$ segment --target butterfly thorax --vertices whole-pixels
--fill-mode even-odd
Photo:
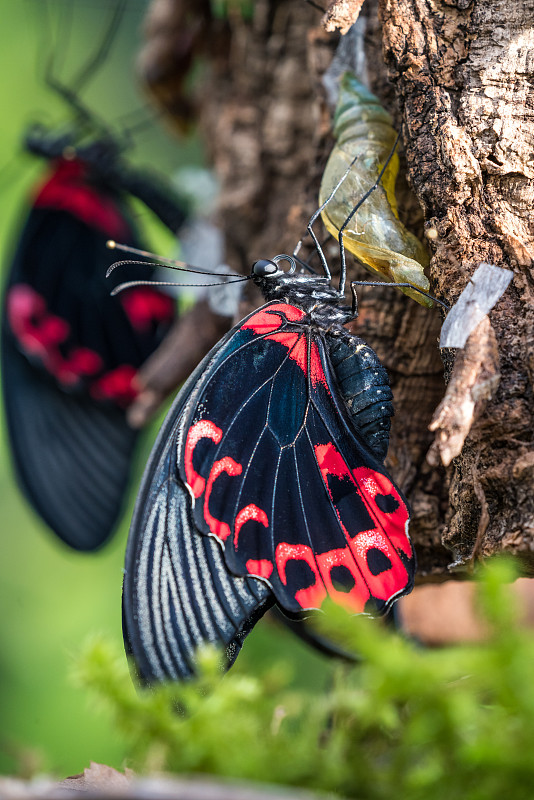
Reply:
[[[279,271],[275,274],[259,275],[253,271],[252,279],[259,288],[267,301],[275,300],[288,303],[302,309],[308,317],[306,323],[318,328],[325,332],[342,325],[352,319],[354,315],[349,307],[340,304],[340,297],[338,291],[331,286],[328,279],[304,274],[294,275]]]

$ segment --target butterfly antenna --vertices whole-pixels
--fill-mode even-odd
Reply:
[[[134,134],[151,127],[154,123],[164,112],[159,109],[148,109],[145,107],[141,107],[129,112],[128,112],[117,120],[116,125],[119,130],[119,134],[123,141],[128,145],[132,143]]]
[[[169,268],[178,271],[210,276],[230,278],[234,281],[250,280],[252,276],[238,276],[234,273],[229,273],[211,272],[178,260],[172,259],[167,259],[151,252],[108,240],[107,245],[108,249],[116,249],[136,255],[156,260],[151,262],[145,261],[123,260],[114,263],[107,269],[106,276],[108,278],[117,267],[125,265],[143,265]]]
[[[311,217],[306,227],[314,243],[316,251],[319,257],[326,277],[330,280],[331,274],[322,246],[313,230],[313,224],[324,209],[332,199],[349,174],[352,168],[359,157],[359,154],[352,159],[345,172],[336,185],[328,197],[318,209],[314,213]],[[303,242],[303,238],[301,238],[294,249],[293,256],[296,258]]]
[[[70,107],[74,109],[79,118],[86,122],[90,120],[91,116],[88,111],[80,102],[76,95],[59,81],[55,75],[58,70],[57,55],[57,41],[48,52],[46,57],[43,52],[44,70],[44,84],[64,100]],[[65,14],[60,15],[58,36],[54,37],[53,28],[48,0],[41,4],[37,4],[42,8],[42,30],[44,30],[44,40],[49,43],[55,38],[59,41],[66,41],[71,38],[72,28],[72,4],[68,3],[65,10]]]
[[[375,286],[380,287],[385,286],[403,288],[409,288],[417,292],[442,306],[447,312],[451,308],[445,303],[432,295],[417,287],[409,283],[386,282],[382,281],[373,281],[353,280],[350,285],[353,297],[352,308],[353,315],[357,317],[357,296],[354,288],[356,285],[369,286]]]
[[[248,275],[230,280],[221,281],[203,284],[198,283],[186,284],[179,281],[164,281],[138,280],[126,282],[118,285],[110,292],[110,296],[115,296],[123,291],[134,287],[143,286],[159,286],[187,288],[207,287],[223,285],[227,286],[233,283],[237,283],[249,280]],[[145,264],[148,262],[121,262],[132,264]],[[166,266],[164,265],[154,264],[151,266]]]
[[[360,199],[344,222],[339,231],[338,239],[340,248],[341,271],[340,275],[339,292],[342,297],[344,295],[346,279],[346,256],[344,242],[344,232],[350,222],[359,209],[367,199],[378,187],[385,172],[388,167],[397,147],[400,137],[400,132],[396,138],[394,143],[374,183],[364,194]]]
[[[72,11],[73,3],[67,3],[64,7],[64,13],[60,14],[57,36],[55,32],[51,17],[50,4],[48,0],[44,0],[34,5],[35,21],[38,27],[37,34],[38,49],[35,66],[38,81],[40,82],[44,73],[46,83],[47,74],[60,69],[58,65],[58,51],[64,58],[67,47],[59,48],[57,42],[69,42],[72,29]]]

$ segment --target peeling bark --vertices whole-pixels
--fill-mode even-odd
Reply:
[[[460,452],[475,420],[481,416],[486,406],[486,402],[494,395],[500,381],[499,356],[496,338],[487,315],[479,324],[468,340],[465,348],[458,351],[445,396],[436,410],[429,427],[430,431],[439,431],[427,457],[428,462],[436,467],[440,461],[447,467]]]
[[[364,0],[333,0],[330,5],[323,19],[323,24],[326,31],[331,32],[339,29],[341,34],[345,34],[356,21],[359,15]]]

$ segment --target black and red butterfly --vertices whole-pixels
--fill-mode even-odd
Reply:
[[[54,58],[47,58],[43,82],[69,109],[69,123],[52,131],[36,124],[25,134],[25,150],[48,161],[48,174],[33,193],[30,212],[23,227],[4,288],[2,338],[2,381],[10,445],[19,482],[30,504],[63,541],[79,550],[94,550],[108,538],[120,513],[138,433],[126,423],[126,409],[138,391],[136,377],[139,368],[161,341],[175,318],[174,300],[153,287],[137,287],[118,297],[110,297],[105,275],[112,258],[105,243],[112,237],[140,246],[138,230],[131,213],[130,197],[140,199],[174,234],[185,218],[184,206],[167,183],[156,174],[132,167],[124,157],[134,128],[117,124],[114,131],[85,106],[80,94],[106,60],[126,9],[126,0],[117,0],[108,10],[105,35],[67,86],[54,74]],[[51,34],[48,6],[44,4],[43,30]]]
[[[69,131],[56,134],[35,126],[26,137],[26,148],[50,161],[49,174],[35,192],[5,285],[2,337],[3,388],[10,442],[19,481],[30,503],[60,538],[76,549],[91,550],[101,545],[111,533],[120,512],[137,434],[126,422],[125,409],[137,393],[136,372],[160,342],[175,318],[173,299],[152,287],[134,288],[120,297],[110,297],[105,273],[112,259],[105,243],[113,237],[139,246],[139,237],[127,203],[129,194],[140,198],[174,233],[184,219],[184,209],[170,189],[156,177],[130,167],[121,156],[121,144],[116,138],[100,131],[88,138],[86,129],[80,145],[78,127],[74,124]]]
[[[387,374],[372,349],[343,326],[356,316],[356,294],[352,308],[342,305],[346,270],[342,230],[340,237],[342,268],[339,290],[332,286],[329,268],[311,227],[319,212],[309,222],[326,276],[296,273],[298,257],[282,255],[255,263],[250,278],[261,290],[268,303],[244,319],[209,353],[181,390],[162,428],[145,471],[132,522],[127,548],[123,596],[124,642],[145,682],[186,678],[194,674],[197,649],[205,643],[224,645],[229,663],[234,660],[247,634],[272,604],[290,616],[321,607],[327,597],[352,613],[383,613],[413,588],[415,560],[408,534],[409,512],[405,499],[384,468],[393,405]],[[286,273],[279,268],[284,261],[291,266]]]

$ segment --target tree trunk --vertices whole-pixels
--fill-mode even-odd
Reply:
[[[432,292],[452,305],[481,260],[515,269],[514,282],[486,321],[472,334],[464,351],[442,353],[449,383],[447,393],[437,341],[442,320],[439,311],[425,309],[391,288],[364,287],[359,297],[359,316],[352,329],[370,343],[390,373],[396,407],[387,466],[408,497],[412,510],[411,535],[417,550],[420,581],[449,578],[448,565],[469,566],[475,558],[504,550],[530,555],[534,540],[533,495],[534,452],[531,448],[533,356],[528,347],[532,334],[531,276],[533,225],[530,218],[534,171],[532,156],[534,92],[532,48],[534,9],[526,0],[442,0],[366,0],[362,12],[368,19],[365,41],[371,84],[402,130],[408,179],[424,212],[433,254],[430,270]],[[334,52],[338,35],[325,33],[319,10],[299,0],[256,0],[250,22],[234,12],[224,29],[213,31],[209,76],[202,86],[200,117],[204,140],[223,189],[218,218],[227,238],[227,262],[247,275],[254,260],[293,250],[316,206],[320,177],[332,143],[330,114],[320,79]],[[422,216],[407,187],[400,187],[401,215],[415,233],[422,234]],[[336,27],[336,6],[354,16],[361,0],[343,0],[330,9],[328,25]],[[367,272],[355,265],[350,277],[365,279]],[[441,402],[433,424],[437,439],[428,427]]]
[[[428,226],[437,231],[430,274],[434,290],[452,304],[481,260],[514,269],[514,282],[490,315],[490,322],[478,327],[468,344],[478,362],[475,382],[469,375],[468,355],[445,353],[452,391],[442,405],[436,450],[447,460],[454,455],[450,492],[450,514],[442,541],[453,550],[456,565],[466,567],[476,558],[504,550],[522,555],[531,571],[534,527],[534,451],[532,447],[533,398],[532,393],[533,364],[532,347],[534,313],[532,304],[534,223],[531,212],[534,189],[534,112],[534,6],[527,0],[468,1],[380,0],[384,50],[390,78],[394,82],[402,119],[410,182],[423,207]],[[447,442],[459,420],[454,415],[462,409],[461,388],[477,402],[461,453],[447,452]],[[488,372],[496,374],[497,380],[487,381]]]

